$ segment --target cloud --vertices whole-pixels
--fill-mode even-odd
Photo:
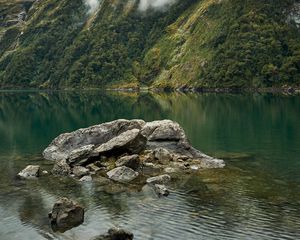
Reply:
[[[99,7],[100,3],[101,0],[84,0],[85,3],[88,8],[88,13],[91,14],[97,11],[98,7]]]
[[[140,0],[139,6],[138,7],[139,11],[146,11],[150,9],[159,10],[165,10],[165,8],[175,3],[178,0]]]

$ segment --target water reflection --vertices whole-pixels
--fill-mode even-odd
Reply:
[[[105,93],[93,91],[86,92],[0,92],[0,190],[0,239],[87,239],[105,232],[114,225],[124,227],[133,231],[137,239],[272,239],[276,238],[289,239],[300,239],[300,183],[300,150],[298,145],[300,141],[300,98],[268,95],[222,95],[167,94]],[[16,173],[28,164],[38,164],[49,170],[52,164],[41,159],[40,153],[54,137],[60,133],[120,118],[140,118],[151,120],[168,118],[178,121],[185,129],[193,144],[197,147],[206,152],[226,159],[228,165],[226,169],[207,171],[185,177],[179,175],[177,181],[173,183],[171,194],[167,199],[158,199],[150,193],[145,193],[135,186],[103,185],[96,182],[90,183],[80,183],[71,179],[45,176],[36,181],[21,181],[15,178]],[[63,234],[53,233],[49,227],[47,215],[56,199],[61,196],[65,196],[80,202],[87,210],[84,224]]]

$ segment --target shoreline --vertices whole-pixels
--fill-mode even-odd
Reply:
[[[185,86],[187,87],[173,88],[167,88],[169,87],[161,88],[150,87],[122,88],[123,87],[117,88],[82,88],[80,89],[76,88],[54,89],[25,88],[21,89],[22,88],[0,88],[0,93],[9,92],[13,93],[14,92],[66,92],[71,91],[69,92],[76,91],[91,91],[114,92],[124,92],[145,93],[145,92],[152,93],[193,93],[197,94],[210,93],[227,93],[234,94],[253,93],[257,93],[261,94],[266,93],[274,94],[295,95],[300,95],[300,86],[292,86],[272,87],[256,88],[252,87],[242,88],[235,87],[229,88],[222,88],[215,87],[217,88],[201,87],[191,87]]]

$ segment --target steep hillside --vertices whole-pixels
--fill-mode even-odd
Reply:
[[[12,1],[0,0],[0,88],[84,88],[129,87],[150,86],[167,88],[190,87],[258,87],[287,85],[296,85],[300,83],[300,2],[293,0],[247,0],[186,0],[162,6],[144,5],[148,1],[128,0],[103,0],[89,5],[82,0],[16,0]]]

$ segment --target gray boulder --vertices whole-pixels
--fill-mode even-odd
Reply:
[[[20,172],[18,174],[19,177],[24,178],[34,178],[39,177],[40,173],[40,166],[36,165],[30,165],[28,166]]]
[[[149,178],[145,181],[149,184],[164,184],[168,183],[171,179],[171,177],[169,175],[165,174],[163,175],[162,175],[154,177]]]
[[[66,176],[70,174],[71,172],[71,167],[68,165],[66,160],[64,159],[62,160],[56,161],[51,172],[53,175],[57,175]]]
[[[138,169],[140,166],[140,162],[139,155],[135,154],[135,155],[126,156],[122,157],[116,161],[116,165],[117,167],[124,166],[128,167],[134,170],[138,170]]]
[[[84,209],[79,205],[71,200],[70,200],[66,198],[62,198],[54,204],[52,211],[49,215],[48,214],[53,230],[56,231],[64,232],[83,223],[84,219]]]
[[[138,153],[142,151],[145,147],[146,145],[147,139],[141,134],[139,129],[133,129],[122,133],[105,143],[94,149],[93,153],[94,157],[96,155],[116,155],[116,156],[122,153]]]
[[[89,127],[88,128],[80,129],[70,133],[65,133],[60,135],[52,141],[50,145],[43,151],[43,155],[45,159],[54,161],[58,160],[67,159],[71,152],[76,149],[80,148],[87,145],[93,145],[98,146],[108,141],[124,132],[134,129],[141,129],[146,123],[142,120],[122,120],[118,120]]]
[[[110,179],[119,182],[123,183],[127,183],[133,180],[139,176],[139,174],[140,173],[136,172],[130,168],[123,166],[119,167],[118,167],[108,172],[107,175],[109,178]]]

